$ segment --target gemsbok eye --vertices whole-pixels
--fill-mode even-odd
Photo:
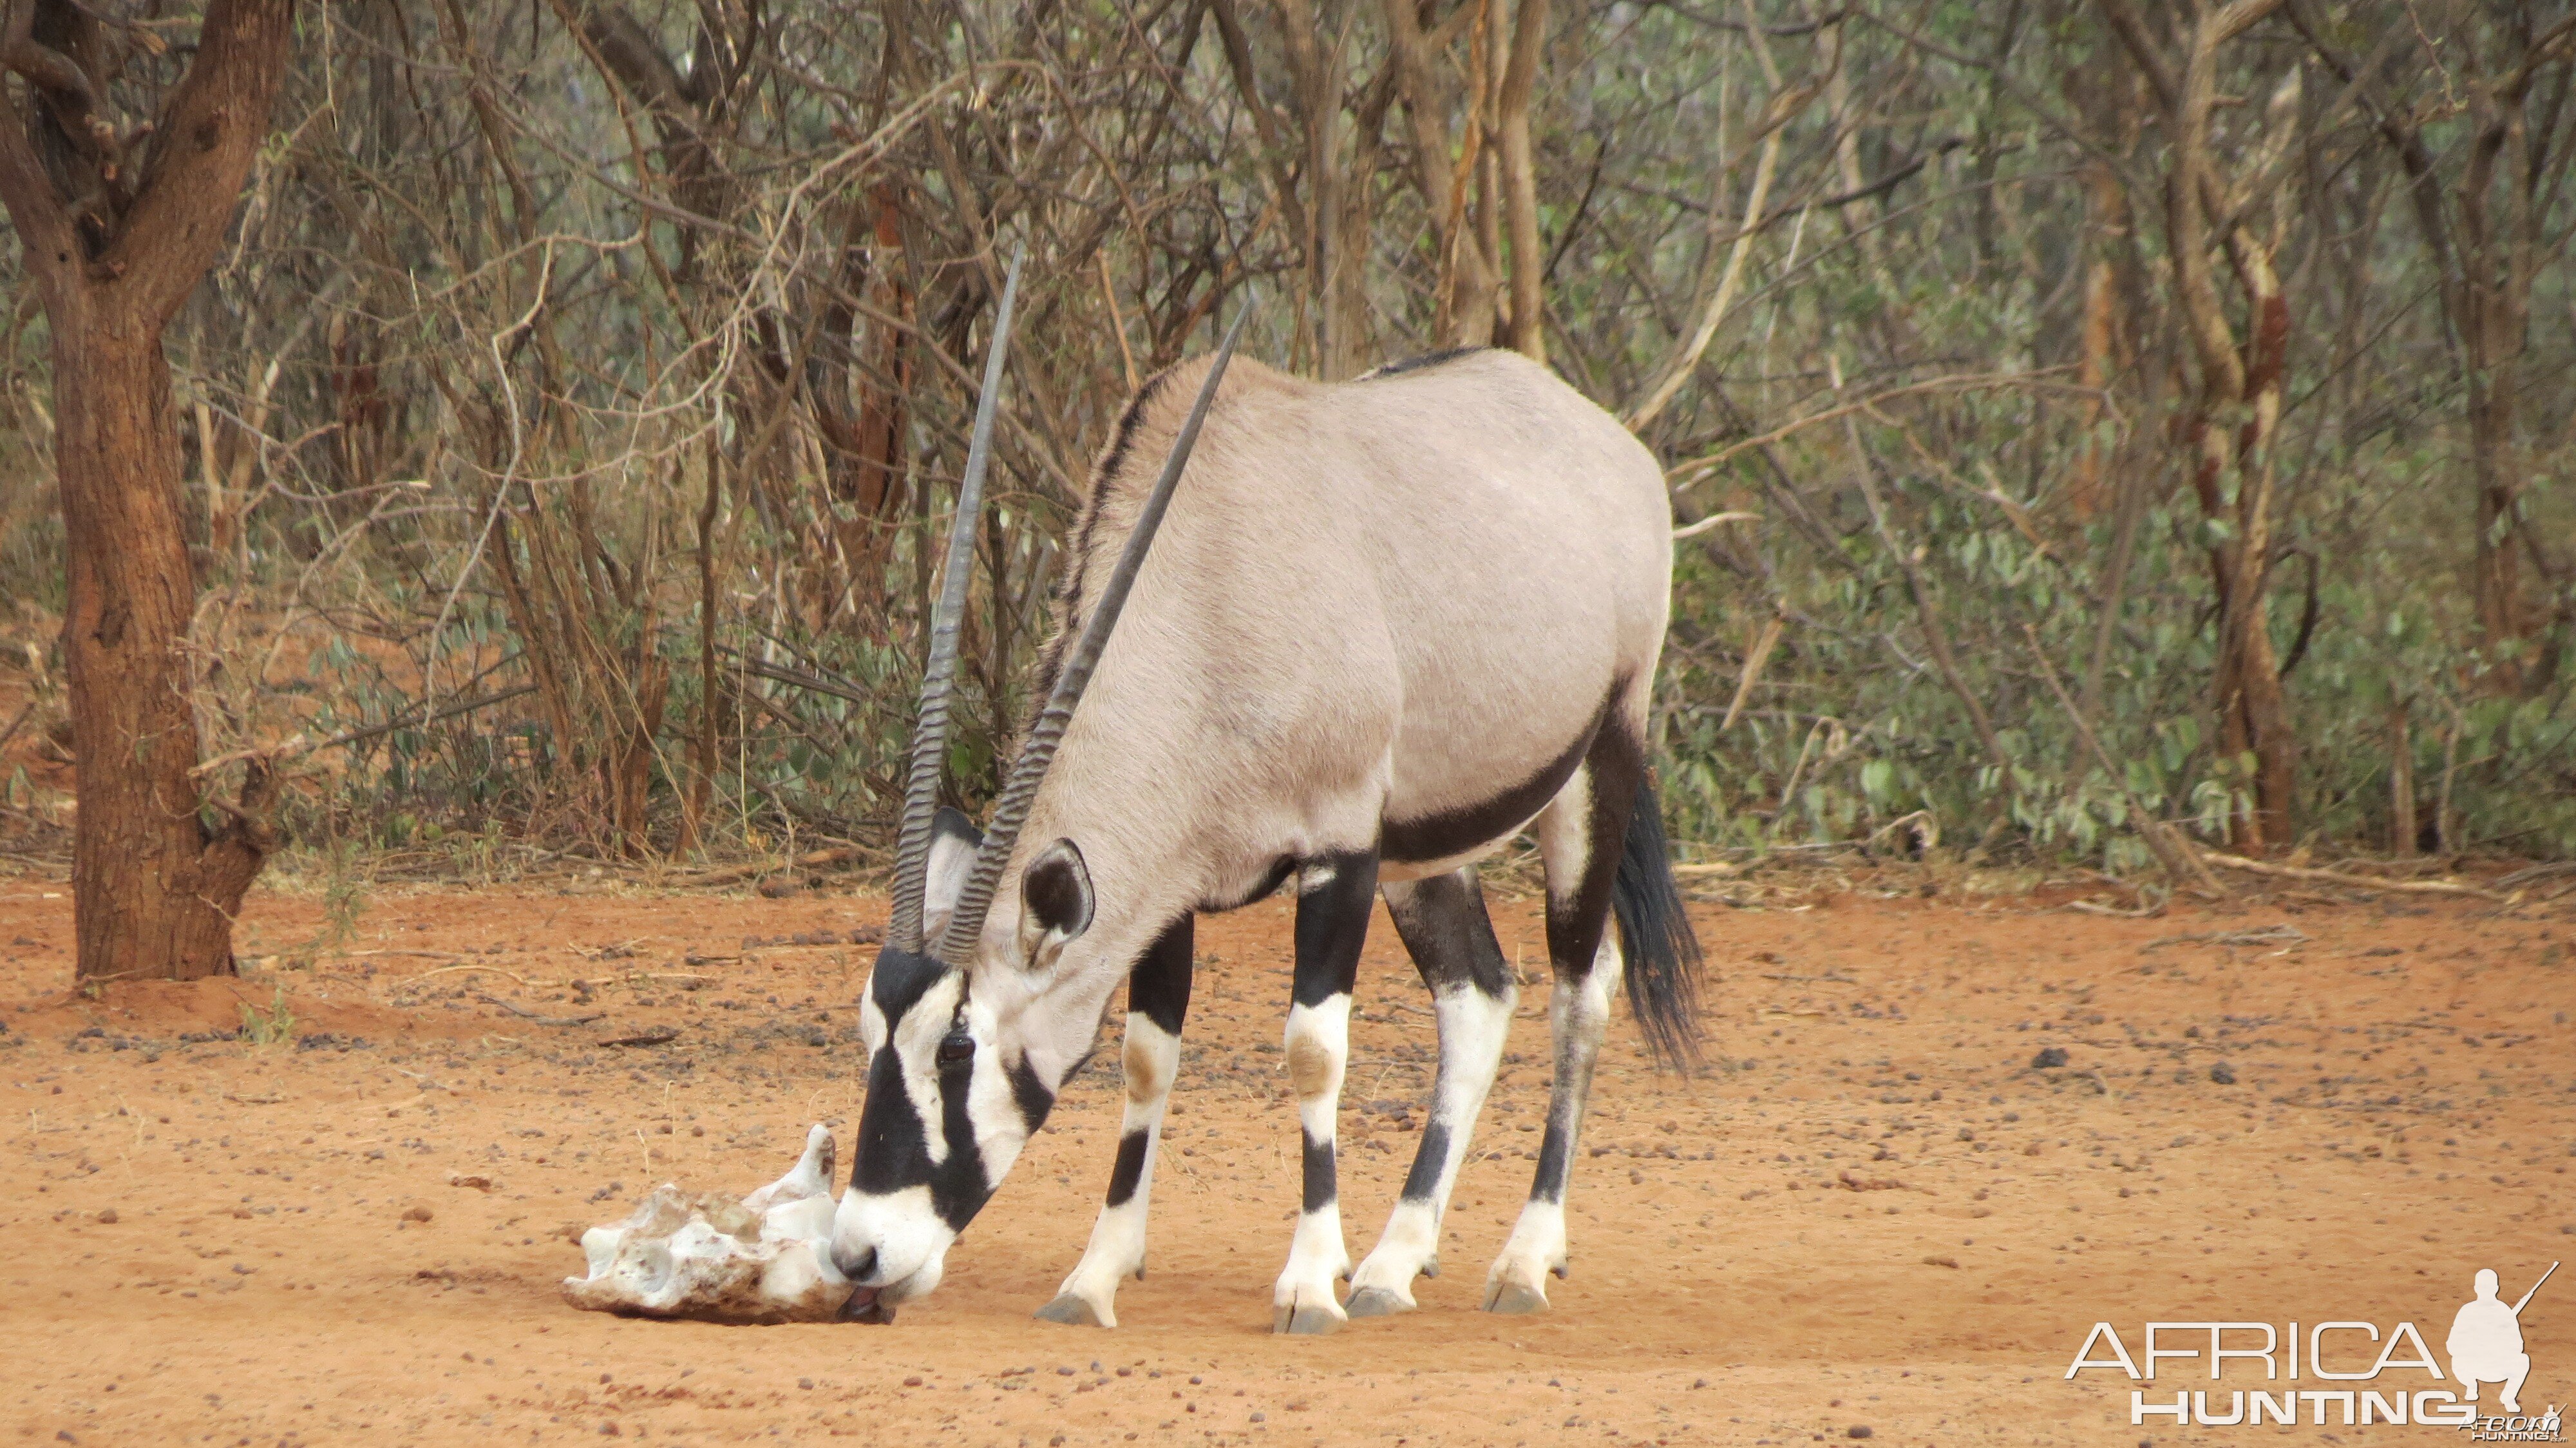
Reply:
[[[936,1064],[943,1069],[953,1068],[970,1062],[975,1052],[975,1043],[972,1037],[961,1031],[951,1033],[943,1038],[936,1049],[935,1058]]]

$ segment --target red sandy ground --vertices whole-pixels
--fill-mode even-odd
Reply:
[[[0,1275],[1,1441],[143,1444],[861,1441],[1008,1445],[1742,1443],[2100,1444],[2243,1441],[2250,1429],[2129,1427],[2126,1378],[2063,1373],[2092,1322],[2114,1322],[2135,1354],[2146,1320],[2413,1322],[2437,1350],[2477,1268],[2499,1269],[2510,1297],[2576,1244],[2570,912],[2554,907],[2251,900],[2144,920],[2095,918],[2034,902],[1832,896],[1811,910],[1704,910],[1714,1071],[1689,1081],[1650,1071],[1623,1021],[1607,1054],[1569,1212],[1574,1271],[1542,1318],[1478,1314],[1479,1283],[1522,1198],[1547,1082],[1542,990],[1531,989],[1420,1313],[1302,1340],[1265,1332],[1298,1192],[1298,1150],[1276,1043],[1287,994],[1286,907],[1268,903],[1204,925],[1189,1048],[1155,1196],[1151,1277],[1123,1289],[1116,1332],[1030,1321],[1080,1252],[1118,1129],[1114,1050],[1078,1078],[1009,1183],[951,1256],[947,1285],[892,1326],[721,1328],[579,1314],[557,1298],[579,1226],[617,1217],[653,1181],[742,1191],[783,1171],[811,1121],[846,1125],[858,1086],[850,1009],[872,951],[864,946],[743,947],[744,938],[845,931],[883,918],[879,899],[648,894],[611,886],[379,895],[326,969],[71,998],[68,888],[0,880],[0,1226],[12,1247]],[[1373,1242],[1414,1148],[1434,1040],[1421,993],[1382,919],[1371,940],[1345,1111],[1344,1211],[1355,1257]],[[2527,1310],[2532,1405],[2576,1399],[2576,1278],[2563,1274]],[[313,900],[260,894],[242,924],[248,948],[291,951],[321,928]],[[271,1006],[281,980],[302,1046],[184,1041]],[[2451,1430],[2302,1424],[2265,1440],[2447,1444]],[[1497,900],[1501,936],[1534,980],[1545,967],[1532,904]],[[2286,924],[2308,938],[2233,945],[2206,937]],[[679,1034],[666,1046],[600,1045],[663,1025]],[[2208,1386],[2187,1361],[2158,1387]]]

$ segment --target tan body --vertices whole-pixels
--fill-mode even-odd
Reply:
[[[1667,618],[1672,527],[1660,466],[1615,420],[1542,367],[1508,351],[1486,351],[1420,370],[1332,385],[1287,377],[1246,358],[1232,365],[1122,620],[1021,836],[1023,855],[1061,836],[1077,836],[1107,917],[1092,942],[1103,956],[1132,958],[1176,913],[1243,903],[1280,863],[1371,848],[1381,830],[1473,807],[1548,768],[1594,728],[1617,685],[1620,716],[1640,730]],[[1113,563],[1147,479],[1136,465],[1088,509],[1075,537],[1086,598]],[[1177,367],[1150,393],[1125,445],[1135,458],[1160,457],[1205,362]],[[1385,881],[1445,872],[1520,832],[1544,800],[1447,858],[1382,860]],[[1016,929],[1007,877],[985,939],[1004,946]]]

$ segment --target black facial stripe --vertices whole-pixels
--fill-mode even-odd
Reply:
[[[1040,1128],[1050,1111],[1057,1092],[1045,1083],[1024,1055],[1010,1065],[1008,1073],[1015,1100],[1021,1114],[1026,1133],[1033,1136]]]
[[[1427,863],[1465,854],[1496,840],[1532,818],[1557,794],[1586,756],[1614,704],[1625,693],[1625,681],[1616,681],[1586,729],[1556,757],[1525,779],[1479,802],[1445,809],[1410,820],[1387,819],[1381,824],[1380,858],[1402,864]]]
[[[953,1230],[962,1231],[991,1194],[994,1185],[985,1171],[969,1108],[971,1091],[962,1075],[943,1084],[940,1094],[948,1160],[931,1169],[928,1176],[934,1210]]]
[[[1408,1201],[1427,1202],[1436,1194],[1447,1154],[1450,1134],[1447,1124],[1435,1118],[1426,1127],[1416,1157],[1402,1189],[1402,1197]]]
[[[888,947],[881,950],[871,979],[870,996],[885,1018],[889,1040],[870,1059],[867,1092],[860,1114],[851,1178],[852,1188],[869,1195],[885,1195],[924,1184],[930,1188],[934,1210],[953,1228],[961,1231],[991,1192],[968,1112],[970,1069],[942,1071],[940,1132],[946,1148],[946,1160],[932,1162],[927,1129],[904,1084],[904,1063],[892,1042],[896,1026],[951,970],[933,958]]]
[[[1139,1129],[1122,1134],[1106,1198],[1106,1205],[1112,1209],[1122,1205],[1132,1198],[1142,1178],[1150,1143],[1150,1132]]]
[[[1330,1141],[1321,1142],[1301,1130],[1303,1145],[1302,1163],[1303,1179],[1303,1210],[1310,1214],[1333,1204],[1337,1198],[1336,1170],[1334,1146]]]
[[[890,1038],[895,1022],[952,969],[932,957],[887,946],[880,949],[870,980],[870,997],[878,1006],[886,1021]]]
[[[890,1044],[877,1050],[870,1063],[867,1091],[854,1144],[851,1186],[864,1194],[881,1195],[901,1189],[921,1179],[916,1170],[927,1167],[927,1151],[921,1123],[903,1087],[900,1057]]]

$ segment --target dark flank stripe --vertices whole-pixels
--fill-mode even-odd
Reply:
[[[1411,864],[1447,859],[1483,846],[1530,820],[1555,797],[1591,750],[1612,707],[1625,692],[1625,680],[1615,682],[1585,730],[1557,756],[1528,777],[1504,787],[1486,799],[1407,820],[1388,819],[1382,822],[1378,853],[1383,860]]]
[[[1427,1202],[1436,1194],[1449,1148],[1450,1132],[1446,1122],[1434,1119],[1426,1127],[1414,1162],[1402,1189],[1402,1197],[1408,1201]]]
[[[1125,1133],[1120,1141],[1106,1198],[1106,1207],[1113,1208],[1121,1206],[1131,1199],[1139,1186],[1147,1161],[1151,1138],[1149,1131],[1137,1130]]]
[[[1303,1132],[1303,1211],[1311,1214],[1333,1204],[1337,1198],[1336,1170],[1334,1146],[1330,1141],[1320,1142]]]

